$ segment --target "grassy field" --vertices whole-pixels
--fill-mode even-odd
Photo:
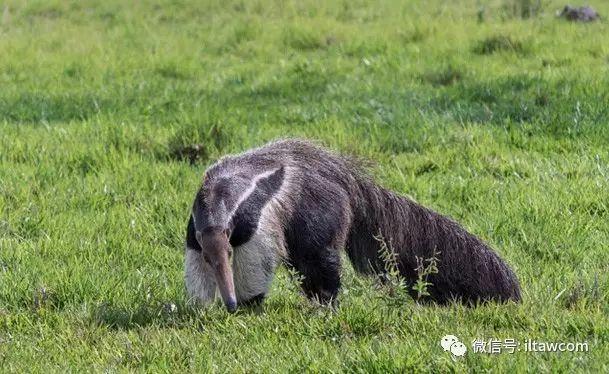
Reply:
[[[0,2],[0,372],[128,371],[367,372],[502,370],[561,372],[609,371],[609,23],[573,24],[553,16],[565,4],[544,0],[542,11],[525,20],[503,1],[480,2],[468,1],[341,1],[322,5],[312,1],[138,1],[15,1]],[[463,223],[469,230],[489,242],[515,270],[523,286],[523,303],[472,308],[424,306],[370,279],[357,278],[347,266],[340,308],[335,311],[308,303],[285,271],[279,272],[266,305],[228,315],[219,304],[205,311],[188,304],[183,281],[183,243],[189,209],[205,168],[222,154],[241,151],[287,135],[314,139],[334,149],[374,160],[377,181]],[[589,343],[589,352],[473,354],[470,341],[477,338]],[[455,360],[439,346],[441,336],[454,333],[470,348],[464,358]],[[203,145],[193,164],[182,156],[184,146]],[[590,2],[602,15],[609,16],[609,4],[600,0]]]

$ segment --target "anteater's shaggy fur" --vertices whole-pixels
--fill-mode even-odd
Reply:
[[[235,304],[262,300],[266,294],[276,266],[282,262],[295,269],[302,275],[304,293],[325,303],[335,299],[340,287],[340,250],[344,248],[355,269],[361,273],[384,273],[384,264],[379,254],[381,237],[396,254],[399,272],[411,284],[417,279],[417,258],[426,259],[436,255],[438,272],[429,276],[429,298],[441,304],[456,299],[470,304],[488,300],[505,301],[520,301],[519,283],[513,272],[489,246],[450,219],[377,185],[353,159],[338,155],[303,140],[283,140],[234,156],[225,157],[207,170],[203,184],[196,196],[187,232],[186,273],[187,288],[192,296],[204,302],[213,298],[218,287],[229,310],[234,310]],[[231,266],[228,256],[232,250],[234,259]]]

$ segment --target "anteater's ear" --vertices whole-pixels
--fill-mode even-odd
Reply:
[[[231,236],[231,234],[232,232],[230,228],[227,228],[223,230],[223,232],[226,236],[229,240]]]
[[[199,251],[201,250],[201,247],[198,240],[197,240],[195,227],[192,215],[191,216],[189,220],[186,235],[186,247],[192,250]]]
[[[202,244],[202,235],[200,231],[195,231],[196,238],[200,246],[201,244],[202,246],[201,242]]]

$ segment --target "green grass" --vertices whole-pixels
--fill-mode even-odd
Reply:
[[[309,1],[157,1],[141,1],[129,6],[120,1],[14,1],[0,7],[0,372],[113,371],[323,371],[374,372],[494,370],[509,371],[608,371],[609,345],[609,51],[607,22],[572,24],[553,16],[564,3],[544,1],[542,11],[527,20],[512,16],[504,0],[487,3],[482,12],[475,1],[340,1],[322,5]],[[266,305],[229,316],[218,304],[205,311],[188,305],[183,283],[183,241],[189,208],[205,167],[222,154],[241,151],[285,135],[316,139],[332,148],[374,160],[378,182],[454,218],[488,242],[513,266],[523,286],[523,303],[473,308],[422,306],[394,295],[371,279],[358,278],[346,267],[340,308],[335,312],[306,302],[286,272],[279,272]],[[474,338],[589,342],[589,353],[524,353],[489,355],[471,353]],[[438,344],[444,334],[458,335],[471,350],[456,363]],[[194,164],[175,158],[182,146],[201,144],[201,156]],[[609,4],[591,1],[600,14],[609,15]]]

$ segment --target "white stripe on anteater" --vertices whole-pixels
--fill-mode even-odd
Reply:
[[[238,200],[233,209],[229,213],[225,224],[228,224],[233,218],[236,212],[244,201],[255,191],[257,187],[257,183],[261,180],[270,176],[279,169],[275,169],[257,175],[252,181],[250,185],[247,190],[246,190],[240,195]]]

